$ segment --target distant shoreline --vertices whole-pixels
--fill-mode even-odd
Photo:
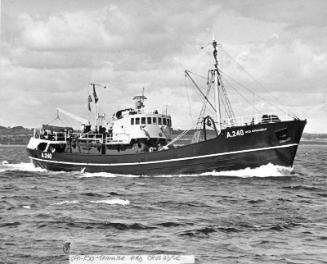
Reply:
[[[323,145],[327,145],[327,140],[301,140],[300,142],[300,146],[301,144],[306,145],[320,145],[318,144]]]
[[[0,144],[0,147],[25,147],[28,145],[26,144]]]

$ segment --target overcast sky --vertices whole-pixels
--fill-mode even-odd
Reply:
[[[148,99],[146,105],[150,107],[167,105],[175,128],[187,128],[193,125],[201,108],[201,100],[182,72],[187,69],[205,76],[212,62],[210,42],[214,34],[222,49],[219,54],[220,65],[226,76],[225,86],[231,98],[236,115],[251,115],[254,108],[264,111],[273,111],[269,102],[308,118],[307,132],[327,132],[327,0],[293,0],[185,1],[166,1],[56,0],[1,0],[1,8],[0,125],[12,126],[19,125],[31,127],[50,122],[55,116],[55,108],[60,107],[89,119],[87,100],[89,90],[88,83],[94,81],[108,85],[108,89],[98,88],[100,111],[104,111],[110,116],[116,110],[132,106],[132,97],[141,93],[143,86]],[[255,96],[238,87],[226,77],[231,76],[255,92]],[[243,66],[256,81],[252,81],[237,63]],[[248,99],[252,106],[243,102],[242,96]]]

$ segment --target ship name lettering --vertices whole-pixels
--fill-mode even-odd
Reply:
[[[265,131],[268,129],[266,128],[259,128],[257,129],[253,129],[252,132],[260,132]]]
[[[237,137],[238,136],[243,136],[244,134],[244,130],[242,129],[238,129],[240,130],[234,130],[230,132],[227,132],[227,138]]]

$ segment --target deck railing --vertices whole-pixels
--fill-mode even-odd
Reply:
[[[241,117],[223,119],[220,125],[223,128],[238,126],[249,125],[260,124],[269,123],[273,123],[282,121],[293,120],[298,117],[293,116],[295,115],[294,114],[284,113],[272,113],[266,114],[260,114],[244,116],[239,116]]]

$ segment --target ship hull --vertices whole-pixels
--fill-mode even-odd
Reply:
[[[103,154],[53,153],[50,155],[43,155],[41,151],[27,148],[32,161],[36,166],[50,170],[61,171],[107,172],[117,174],[150,175],[182,174],[218,171],[237,170],[247,168],[255,168],[269,163],[289,167],[293,165],[294,160],[298,146],[306,121],[299,120],[242,126],[224,129],[217,137],[196,143],[172,149],[161,151],[132,154],[109,155]]]

